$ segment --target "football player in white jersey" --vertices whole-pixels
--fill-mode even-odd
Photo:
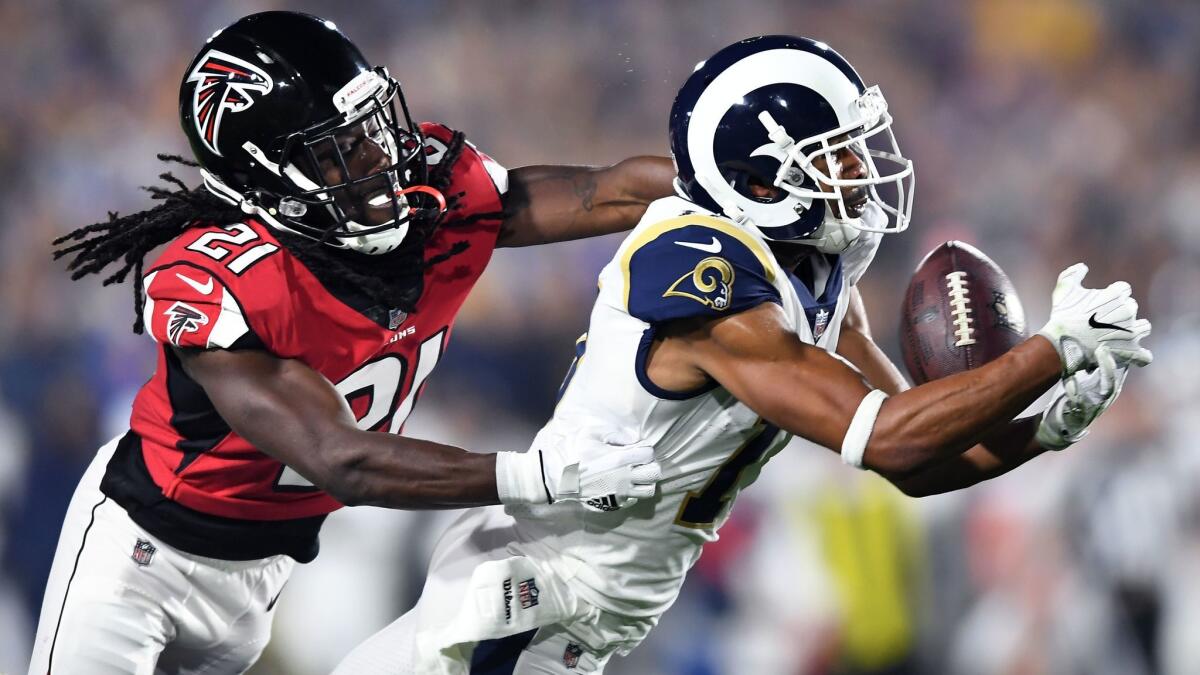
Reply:
[[[868,87],[845,59],[821,42],[771,35],[732,44],[698,66],[677,96],[669,122],[679,196],[655,201],[600,275],[600,292],[553,417],[540,434],[541,443],[598,428],[632,433],[653,445],[663,476],[656,497],[620,511],[594,512],[572,503],[472,510],[451,526],[437,547],[422,597],[414,609],[352,652],[336,673],[600,673],[611,656],[638,645],[675,599],[687,572],[723,523],[738,492],[794,434],[841,453],[845,463],[877,471],[912,496],[959,489],[1006,472],[1048,449],[1062,449],[1077,439],[1118,394],[1128,367],[1148,364],[1152,356],[1139,342],[1150,331],[1123,281],[1097,291],[1080,286],[1086,267],[1076,264],[1060,275],[1049,323],[1036,335],[988,365],[912,388],[871,338],[856,284],[866,270],[883,235],[906,229],[912,206],[913,167],[896,146],[887,105],[878,87]],[[1060,380],[1061,385],[1043,416],[1012,419]]]

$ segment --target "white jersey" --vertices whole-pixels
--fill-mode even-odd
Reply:
[[[587,601],[607,611],[633,617],[657,617],[675,600],[687,570],[698,560],[702,544],[714,540],[739,490],[754,481],[763,463],[787,443],[791,435],[768,423],[714,382],[693,392],[668,392],[656,386],[646,375],[647,354],[659,325],[673,319],[730,315],[771,301],[780,305],[788,323],[801,340],[832,352],[836,347],[851,288],[872,260],[879,237],[865,235],[844,256],[822,256],[805,283],[781,267],[756,229],[738,224],[673,196],[653,203],[601,274],[599,294],[553,416],[542,434],[569,434],[583,427],[624,429],[653,446],[664,477],[656,497],[620,511],[598,514],[571,503],[508,510],[516,518],[519,540],[513,547],[550,565]]]

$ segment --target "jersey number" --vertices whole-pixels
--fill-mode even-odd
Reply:
[[[757,477],[758,469],[772,456],[767,453],[778,436],[779,428],[767,423],[763,429],[744,444],[718,468],[705,486],[698,492],[689,492],[680,509],[676,524],[690,528],[707,529],[712,527],[728,505],[736,490],[750,484]],[[753,467],[753,473],[745,473]]]
[[[236,223],[222,228],[225,232],[213,231],[204,233],[191,244],[186,249],[203,254],[221,262],[233,253],[235,248],[241,251],[225,263],[230,271],[239,276],[255,263],[278,250],[277,244],[265,242],[243,250],[245,245],[259,239],[259,235],[246,223]]]
[[[389,354],[365,364],[335,385],[338,392],[345,397],[349,406],[366,396],[367,408],[364,414],[356,420],[356,426],[363,430],[382,430],[382,425],[391,413],[391,422],[387,426],[388,433],[398,433],[412,410],[421,388],[440,358],[447,329],[443,329],[421,343],[416,360],[415,373],[407,394],[397,408],[396,401],[407,376],[407,361],[397,354]],[[289,467],[285,466],[276,482],[277,488],[290,489],[315,489],[311,482]]]

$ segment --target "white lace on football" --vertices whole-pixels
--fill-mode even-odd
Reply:
[[[960,347],[975,344],[973,324],[974,320],[970,306],[970,299],[966,279],[966,271],[955,271],[946,275],[950,306],[953,319],[955,340],[954,347]]]

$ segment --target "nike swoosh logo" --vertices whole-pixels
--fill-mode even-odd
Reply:
[[[710,244],[706,244],[694,242],[686,242],[680,241],[674,242],[678,245],[695,249],[705,252],[715,254],[720,253],[722,249],[722,246],[719,240],[714,235]]]
[[[183,281],[193,288],[194,290],[203,295],[208,295],[213,291],[214,285],[213,280],[210,276],[206,284],[202,284],[190,278],[179,273],[176,273],[177,278]]]
[[[1105,328],[1117,330],[1125,332],[1133,332],[1130,330],[1113,324],[1097,321],[1096,318],[1096,313],[1092,314],[1088,321],[1089,326],[1096,328]]]
[[[282,593],[283,588],[281,587],[280,589],[274,597],[269,603],[266,607],[266,612],[270,612],[276,604],[278,600]]]

